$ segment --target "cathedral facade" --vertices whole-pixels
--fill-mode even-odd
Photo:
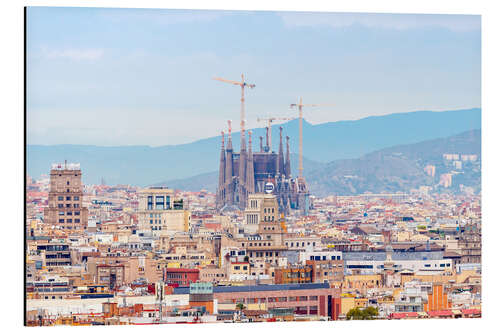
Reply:
[[[220,211],[231,209],[245,210],[248,194],[257,193],[267,193],[275,195],[278,202],[280,212],[288,215],[291,209],[298,209],[307,215],[309,204],[309,195],[305,181],[291,176],[289,137],[286,137],[286,154],[283,148],[283,128],[280,126],[280,140],[278,153],[272,152],[269,146],[269,135],[266,139],[266,146],[262,145],[262,137],[260,137],[260,148],[259,152],[253,152],[251,134],[249,130],[248,151],[246,145],[245,131],[241,132],[240,153],[234,151],[232,146],[231,131],[229,131],[226,148],[223,132],[220,158],[219,177],[216,201],[216,208]]]

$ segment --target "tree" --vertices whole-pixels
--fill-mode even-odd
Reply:
[[[372,320],[376,317],[378,316],[378,309],[370,306],[362,310],[358,307],[349,310],[346,316],[348,320]]]
[[[237,309],[241,311],[245,308],[244,304],[242,303],[238,303],[236,306]]]

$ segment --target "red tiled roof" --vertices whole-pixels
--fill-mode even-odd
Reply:
[[[434,317],[449,316],[453,316],[453,312],[450,310],[442,310],[440,311],[430,311],[428,312],[429,316]]]
[[[477,309],[463,309],[461,310],[462,314],[481,314],[481,310]]]
[[[397,313],[391,313],[389,317],[389,318],[394,319],[412,318],[416,318],[418,317],[418,313],[416,312],[401,312]]]

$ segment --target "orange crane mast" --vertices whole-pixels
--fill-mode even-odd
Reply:
[[[245,110],[244,103],[245,99],[244,95],[245,87],[248,87],[252,89],[255,88],[255,84],[252,84],[245,82],[244,76],[245,75],[241,74],[241,81],[235,81],[217,77],[215,77],[212,79],[219,81],[236,85],[241,87],[241,101],[240,122],[240,129],[243,136],[245,117]]]
[[[303,181],[303,107],[312,107],[327,106],[331,106],[324,104],[320,105],[316,104],[303,104],[302,102],[302,98],[301,96],[298,104],[291,104],[290,107],[291,109],[298,108],[299,112],[299,179]]]

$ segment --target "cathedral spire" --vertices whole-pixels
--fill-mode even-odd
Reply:
[[[253,163],[252,142],[252,132],[248,131],[249,138],[248,151],[247,161],[246,172],[247,173],[246,186],[247,193],[254,193],[255,191],[254,167]]]
[[[233,197],[234,199],[233,192],[234,188],[232,183],[233,177],[233,154],[231,132],[231,122],[229,119],[228,124],[228,144],[226,150],[226,157],[225,164],[226,162],[225,171],[225,195],[227,199],[226,202],[229,204],[233,204]]]
[[[221,131],[221,150],[220,159],[219,178],[219,187],[221,188],[225,182],[225,159],[226,161],[225,152],[224,132],[225,131]]]
[[[270,146],[269,148],[269,127],[266,127],[266,148],[268,149],[265,149],[269,152],[273,151],[272,150]]]
[[[222,138],[221,147],[220,161],[219,170],[219,178],[217,194],[218,198],[218,202],[222,202],[224,201],[224,197],[223,192],[224,194],[225,176],[225,170],[226,164],[224,139],[224,131],[221,131],[221,140]]]
[[[246,138],[244,126],[244,121],[242,122],[243,126],[241,136],[240,151],[238,176],[239,182],[238,190],[239,196],[239,205],[243,208],[246,202],[246,165]]]
[[[280,129],[280,139],[278,157],[278,166],[277,171],[280,173],[278,174],[284,175],[285,173],[284,161],[283,150],[283,135],[282,130],[283,132],[283,127],[280,126],[279,131]]]
[[[291,176],[291,172],[290,155],[289,136],[286,136],[286,153],[285,170],[285,174],[286,178],[290,178]]]
[[[228,120],[228,143],[227,150],[231,150],[231,152],[233,148],[232,147],[232,133],[231,124],[231,120]]]

